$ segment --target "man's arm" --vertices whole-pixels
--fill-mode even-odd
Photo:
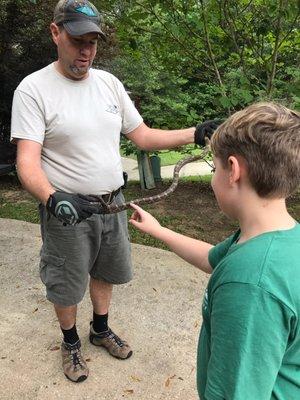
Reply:
[[[37,142],[29,140],[21,139],[17,143],[17,172],[20,180],[24,188],[37,199],[46,205],[49,196],[55,192],[55,190],[48,180],[41,166],[41,154],[42,146]]]
[[[222,120],[208,120],[193,127],[185,129],[175,130],[162,130],[149,128],[146,124],[142,123],[134,130],[126,136],[132,141],[141,149],[150,151],[151,150],[168,149],[181,146],[192,143],[194,143],[200,146],[205,146],[206,142],[206,138],[210,139],[216,129],[222,122]]]
[[[209,274],[212,273],[212,268],[209,263],[208,256],[209,250],[214,246],[208,243],[191,238],[175,232],[167,228],[162,227],[156,219],[150,214],[137,205],[132,204],[132,208],[135,210],[129,222],[138,229],[149,234],[157,239],[162,241],[177,255],[189,263],[200,269],[204,272]]]
[[[149,151],[151,150],[166,149],[182,146],[187,144],[194,143],[194,139],[195,127],[179,130],[166,130],[154,129],[150,128],[144,123],[142,123],[133,131],[126,135],[128,139],[135,143],[138,148]]]
[[[25,189],[45,205],[48,211],[66,225],[74,225],[89,217],[94,213],[101,213],[101,208],[93,204],[94,199],[84,195],[61,192],[55,190],[50,183],[41,167],[41,151],[42,147],[39,143],[29,140],[18,140],[17,159],[17,170],[20,181]]]

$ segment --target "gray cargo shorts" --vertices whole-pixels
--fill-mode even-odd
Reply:
[[[95,279],[103,280],[112,284],[122,284],[132,280],[132,268],[130,242],[128,235],[127,216],[126,211],[114,214],[102,215],[94,215],[74,226],[65,226],[56,218],[48,213],[43,205],[40,205],[41,230],[43,242],[41,250],[40,269],[41,280],[46,286],[47,297],[50,302],[63,306],[69,306],[77,304],[82,300],[89,280],[89,275]],[[114,200],[115,205],[125,202],[121,191]]]

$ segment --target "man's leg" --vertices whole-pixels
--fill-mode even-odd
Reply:
[[[40,205],[41,229],[43,241],[43,245],[41,250],[40,273],[41,278],[46,287],[48,301],[49,300],[53,305],[59,321],[64,338],[62,344],[61,349],[64,374],[72,381],[79,382],[87,378],[88,374],[88,369],[80,350],[81,345],[76,328],[76,318],[77,306],[83,298],[88,283],[90,266],[88,261],[95,259],[99,250],[99,243],[96,238],[100,237],[99,230],[99,215],[74,226],[65,226],[52,215],[48,215],[44,206]],[[92,240],[89,233],[94,232],[94,236]]]
[[[67,307],[63,307],[58,305],[54,305],[54,308],[61,328],[65,330],[70,330],[75,324],[76,323],[77,305],[75,305]]]
[[[105,347],[113,357],[124,359],[129,358],[132,354],[131,348],[125,341],[121,339],[109,328],[108,319],[108,312],[114,284],[122,284],[130,281],[132,277],[132,268],[129,235],[128,237],[127,216],[126,211],[120,213],[108,215],[100,215],[102,223],[101,241],[100,248],[90,273],[90,294],[94,309],[93,318],[90,329],[90,342],[95,345]],[[123,194],[120,192],[114,200],[113,204],[121,205],[125,200]]]
[[[90,280],[90,295],[93,306],[93,319],[90,330],[90,342],[97,346],[102,346],[106,348],[110,354],[117,358],[126,359],[132,355],[132,351],[127,342],[119,338],[108,326],[108,313],[113,289],[113,285],[102,280],[98,280],[91,277]]]
[[[64,337],[61,347],[63,368],[65,376],[69,379],[74,382],[81,382],[85,380],[88,376],[89,371],[87,367],[86,363],[81,353],[81,343],[77,333],[76,324],[77,305],[70,306],[64,307],[57,305],[53,305]]]
[[[113,285],[109,283],[102,280],[97,280],[91,277],[90,280],[90,295],[93,306],[94,312],[99,315],[103,315],[108,314],[108,312],[112,296]]]

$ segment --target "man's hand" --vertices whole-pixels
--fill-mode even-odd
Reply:
[[[73,194],[62,192],[57,191],[50,195],[46,205],[47,210],[58,219],[64,223],[70,225],[74,225],[89,217],[95,213],[99,214],[101,210],[96,205],[90,204],[93,200],[95,201],[92,197],[80,194]]]
[[[223,120],[218,119],[214,120],[209,120],[197,125],[196,128],[194,135],[194,143],[200,146],[205,146],[206,144],[205,140],[206,136],[209,140],[211,138],[214,132],[220,124],[222,124]]]

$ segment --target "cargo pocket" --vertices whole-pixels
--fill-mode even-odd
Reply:
[[[41,254],[40,267],[40,276],[42,281],[48,289],[49,288],[61,285],[65,280],[65,270],[64,266],[65,262],[65,257],[59,257],[45,253]]]

